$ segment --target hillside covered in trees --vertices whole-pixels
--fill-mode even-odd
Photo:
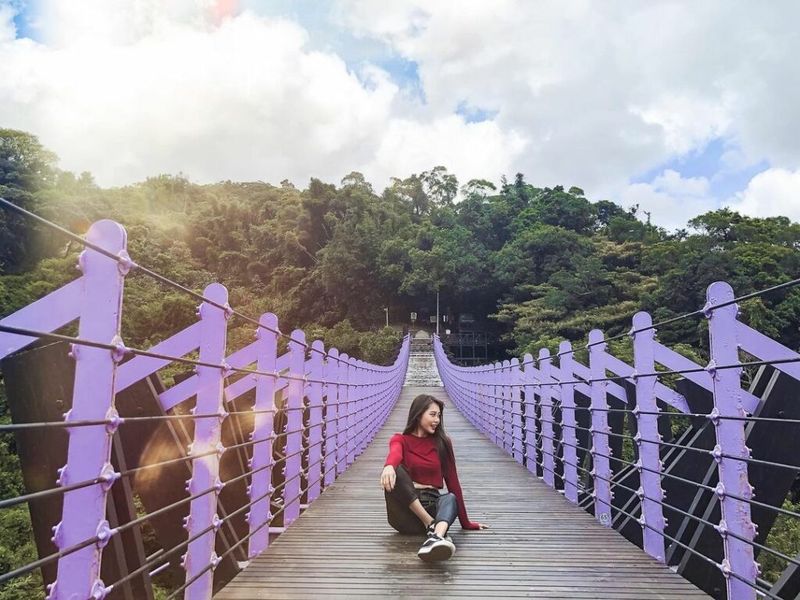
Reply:
[[[644,308],[659,321],[703,307],[706,287],[715,280],[728,280],[740,295],[794,279],[800,271],[800,225],[785,218],[752,219],[723,209],[695,217],[689,230],[669,232],[640,220],[636,207],[622,207],[607,199],[588,199],[579,187],[539,187],[519,173],[497,187],[485,179],[460,182],[442,166],[393,180],[385,190],[376,190],[356,171],[336,184],[312,179],[306,183],[222,182],[200,186],[179,175],[158,175],[124,188],[102,189],[87,172],[77,176],[56,168],[56,158],[27,133],[0,129],[0,196],[81,234],[96,220],[109,217],[124,224],[129,234],[129,251],[134,260],[196,291],[216,280],[229,287],[233,307],[253,316],[269,310],[279,315],[284,332],[299,327],[348,353],[376,362],[391,362],[400,333],[383,327],[387,305],[395,323],[439,292],[450,311],[486,315],[509,357],[547,346],[554,350],[560,340],[584,341],[590,328],[601,328],[610,336],[628,330],[633,313]],[[0,209],[0,316],[5,316],[74,278],[78,247],[30,220]],[[126,281],[123,338],[129,346],[147,347],[195,321],[196,300],[133,272]],[[800,347],[800,290],[793,288],[741,303],[742,319],[790,347]],[[659,330],[659,338],[698,360],[704,359],[705,320],[692,318]],[[11,436],[0,439],[0,497],[22,494]],[[0,571],[34,555],[32,545],[11,549],[13,544],[0,543]],[[0,513],[0,529],[24,540],[25,519],[18,510]],[[233,321],[229,339],[232,348],[250,341],[253,327]],[[611,348],[624,357],[629,350],[624,339]],[[0,415],[7,421],[4,396],[0,385]],[[0,597],[27,597],[10,590]]]
[[[670,233],[640,220],[635,208],[622,207],[609,200],[588,199],[580,188],[540,188],[520,174],[496,187],[484,179],[461,184],[443,166],[395,180],[383,191],[375,190],[359,172],[348,175],[337,185],[312,179],[302,188],[285,181],[277,186],[259,182],[224,182],[197,186],[181,176],[160,175],[123,188],[99,189],[88,172],[78,176],[56,169],[56,158],[28,134],[4,129],[0,133],[0,195],[81,234],[94,219],[113,218],[128,227],[131,254],[136,261],[196,290],[215,280],[230,287],[233,305],[252,315],[271,310],[280,316],[283,329],[350,325],[359,330],[376,330],[384,321],[384,306],[407,322],[407,313],[434,297],[437,288],[450,311],[492,316],[509,352],[515,356],[564,339],[580,340],[594,326],[612,335],[629,327],[631,314],[641,309],[650,310],[660,320],[702,307],[707,284],[724,278],[740,295],[791,279],[800,271],[800,225],[783,218],[753,219],[723,209],[693,218],[692,229]],[[0,314],[8,314],[73,277],[77,246],[24,218],[1,211],[0,220]],[[194,300],[141,277],[131,276],[126,285],[127,309],[123,333],[127,343],[144,346],[194,320]],[[794,348],[799,344],[800,293],[796,289],[743,303],[743,319]],[[669,343],[702,344],[702,321],[686,321],[660,334]]]

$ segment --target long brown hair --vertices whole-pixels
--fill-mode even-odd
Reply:
[[[436,404],[440,411],[440,422],[433,435],[439,453],[440,461],[443,471],[449,464],[449,457],[451,445],[450,438],[446,435],[444,427],[444,402],[433,396],[425,394],[421,394],[414,398],[410,407],[406,426],[402,434],[413,434],[417,429],[422,416],[431,404]]]

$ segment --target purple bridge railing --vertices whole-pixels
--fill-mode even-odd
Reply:
[[[12,425],[0,425],[0,430],[21,435],[38,428],[66,430],[69,434],[63,466],[52,480],[35,482],[38,489],[20,497],[0,499],[0,510],[18,504],[58,498],[62,501],[61,517],[52,530],[52,552],[41,552],[37,561],[0,575],[0,584],[27,573],[57,565],[55,580],[47,584],[48,598],[61,599],[119,597],[141,597],[128,586],[136,579],[153,576],[180,558],[185,580],[170,597],[211,599],[216,568],[226,559],[241,563],[265,550],[272,536],[281,532],[343,472],[368,445],[399,397],[408,361],[409,341],[406,337],[393,366],[376,366],[323,347],[322,341],[306,342],[304,331],[281,334],[276,315],[268,313],[255,320],[230,308],[226,287],[212,283],[200,295],[134,263],[128,255],[125,228],[105,219],[93,224],[85,239],[60,230],[86,246],[78,261],[82,276],[0,321],[0,360],[20,351],[38,340],[69,343],[69,356],[74,365],[73,403],[60,422],[26,422],[15,417]],[[130,271],[137,271],[191,294],[200,302],[197,322],[147,350],[126,347],[120,335],[124,281]],[[182,542],[161,550],[114,581],[101,581],[101,562],[111,542],[154,518],[180,519],[184,514]],[[177,459],[144,461],[131,469],[119,469],[111,464],[115,432],[138,424],[190,422],[186,438],[191,444],[180,446]],[[178,500],[149,511],[140,509],[127,520],[108,521],[114,490],[124,486],[130,493],[131,477],[172,467],[177,463],[188,465],[186,491]],[[141,385],[170,364],[193,367],[195,373],[156,394],[161,414],[146,416],[120,416],[115,401],[132,386]],[[238,316],[254,325],[254,342],[234,351],[225,344],[228,321]],[[235,517],[247,523],[218,556],[221,529]],[[224,453],[241,455],[236,476],[225,479],[219,467]],[[237,502],[222,509],[220,496],[236,484],[244,489]],[[222,445],[226,423],[235,420],[242,442]],[[77,336],[52,333],[77,320]],[[3,201],[6,207],[36,217]]]
[[[587,346],[576,349],[564,340],[554,356],[545,347],[533,356],[473,368],[451,363],[439,338],[434,339],[434,353],[443,383],[454,404],[491,440],[572,502],[590,510],[601,524],[617,529],[656,560],[674,566],[679,573],[715,597],[740,600],[758,597],[793,598],[800,592],[799,559],[764,545],[776,517],[798,519],[800,515],[782,506],[800,470],[796,441],[800,422],[800,355],[739,321],[733,290],[727,283],[717,282],[708,287],[706,307],[684,318],[705,317],[708,323],[710,363],[699,366],[656,340],[656,325],[645,311],[634,315],[631,332],[634,359],[630,365],[609,353],[602,331],[590,331]],[[776,556],[788,566],[777,583],[761,579],[756,557]],[[742,369],[756,371],[751,385],[743,388]],[[589,356],[585,365],[575,358],[578,351]]]

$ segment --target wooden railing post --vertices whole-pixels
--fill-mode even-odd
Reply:
[[[590,451],[593,462],[593,467],[591,473],[593,477],[593,492],[595,515],[599,522],[609,528],[612,523],[611,503],[612,493],[610,488],[611,474],[609,458],[611,454],[609,443],[608,410],[606,391],[607,384],[605,362],[605,352],[606,346],[602,331],[594,329],[589,334],[589,351],[590,373],[592,379],[591,388],[591,404],[590,409],[592,422],[591,429],[592,447]]]
[[[567,499],[574,503],[578,502],[577,444],[576,425],[576,407],[574,397],[575,384],[566,382],[574,381],[573,363],[574,359],[571,343],[563,340],[559,346],[560,361],[559,366],[562,384],[559,386],[561,399],[563,454],[564,484],[564,492]]]
[[[62,486],[97,479],[102,483],[64,493],[61,522],[54,527],[53,542],[60,551],[96,537],[97,542],[63,557],[58,562],[56,581],[51,585],[49,597],[59,599],[101,597],[106,586],[99,580],[102,550],[113,533],[105,517],[108,491],[118,477],[110,463],[113,428],[100,425],[95,427],[79,427],[67,429],[69,436],[66,465],[59,471],[58,485]],[[127,272],[126,263],[119,263],[87,247],[80,255],[79,267],[83,274],[83,288],[78,338],[122,346],[120,332],[124,276]],[[122,359],[123,353],[85,346],[72,345],[71,355],[75,362],[75,373],[72,408],[65,417],[66,421],[99,420],[112,419],[117,415],[114,406],[114,384],[118,362]],[[123,227],[113,221],[103,220],[93,224],[87,235],[88,240],[122,258],[127,258],[126,246],[127,236]]]
[[[257,378],[255,387],[254,420],[254,427],[251,440],[258,440],[253,446],[250,464],[253,473],[248,491],[252,505],[247,517],[250,537],[248,551],[248,556],[252,559],[266,549],[269,541],[270,495],[273,490],[271,482],[272,477],[274,427],[274,402],[276,382],[274,377],[261,375]],[[262,314],[259,322],[263,327],[258,328],[256,333],[258,349],[257,367],[260,372],[276,372],[278,318],[273,313]]]
[[[197,366],[198,386],[195,412],[199,414],[219,413],[220,419],[199,419],[194,422],[195,430],[190,455],[194,457],[192,461],[192,475],[187,487],[189,494],[194,495],[216,486],[216,492],[195,498],[191,502],[187,525],[189,537],[193,537],[212,527],[189,544],[184,562],[187,581],[197,578],[186,588],[185,595],[186,600],[207,600],[211,598],[213,585],[213,569],[205,570],[210,564],[216,567],[219,559],[214,551],[216,534],[221,522],[216,512],[218,495],[222,488],[219,473],[220,456],[224,450],[221,444],[222,421],[225,416],[223,404],[223,386],[226,373],[221,369],[209,366]],[[199,310],[202,327],[200,335],[200,362],[222,365],[226,354],[226,330],[229,313],[205,301]],[[228,297],[227,289],[219,284],[211,284],[204,291],[204,297],[219,305],[227,305]]]
[[[735,334],[738,308],[732,301],[735,297],[731,286],[723,282],[717,282],[708,287],[707,294],[706,314],[708,318],[711,358],[708,369],[712,377],[714,410],[710,416],[715,429],[717,443],[714,449],[714,456],[718,466],[719,482],[715,490],[720,500],[721,520],[717,528],[722,538],[724,551],[722,571],[726,579],[728,598],[742,599],[755,598],[755,588],[758,566],[754,559],[753,546],[747,542],[755,539],[755,527],[751,518],[750,500],[753,494],[748,478],[748,468],[746,459],[750,458],[750,451],[746,445],[745,422],[742,418],[747,416],[742,404],[741,385],[741,368],[717,368],[721,366],[739,364],[738,348]],[[714,309],[708,308],[723,303],[731,303],[726,306]]]
[[[661,481],[662,463],[660,459],[660,447],[661,437],[658,431],[658,409],[655,390],[657,381],[656,377],[642,377],[637,374],[655,373],[654,344],[655,331],[652,327],[652,319],[647,312],[638,312],[633,319],[633,334],[634,362],[636,389],[636,405],[632,412],[637,420],[637,432],[634,438],[639,456],[636,465],[640,480],[640,486],[637,493],[642,503],[642,514],[640,521],[643,531],[643,549],[661,563],[665,561],[665,544],[663,534],[665,523],[662,504],[664,497]]]

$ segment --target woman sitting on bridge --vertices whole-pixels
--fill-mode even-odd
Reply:
[[[388,521],[392,527],[401,533],[426,533],[427,537],[417,554],[424,561],[447,560],[455,551],[455,546],[447,535],[448,530],[458,516],[462,529],[474,530],[487,529],[486,525],[469,521],[458,478],[452,442],[445,433],[443,423],[444,402],[430,395],[419,395],[412,401],[406,426],[402,434],[394,434],[390,441],[390,449],[381,477],[381,484],[385,491]],[[448,493],[441,493],[444,482],[447,486]]]

